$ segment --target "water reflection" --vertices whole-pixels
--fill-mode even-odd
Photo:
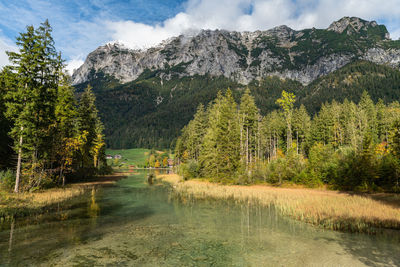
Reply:
[[[15,223],[14,217],[11,222],[11,226],[9,240],[9,245],[8,252],[11,253],[12,249],[13,236]]]
[[[92,188],[91,192],[91,196],[90,200],[89,209],[88,211],[89,217],[94,218],[94,219],[98,217],[100,211],[100,207],[99,206],[96,202],[96,189],[94,188]]]
[[[141,172],[118,182],[118,186],[94,189],[81,199],[62,207],[56,212],[10,223],[6,230],[0,231],[0,265],[72,265],[85,266],[89,265],[172,266],[276,266],[297,266],[322,265],[331,266],[400,265],[399,232],[393,232],[388,235],[378,235],[374,236],[347,234],[323,230],[303,223],[279,216],[273,207],[265,208],[246,202],[239,203],[211,200],[197,200],[187,196],[177,196],[169,188],[162,186],[148,186],[146,173]]]

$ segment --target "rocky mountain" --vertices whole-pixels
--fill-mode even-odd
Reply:
[[[374,21],[370,22],[354,17],[345,17],[332,23],[327,29],[308,29],[297,31],[285,26],[280,26],[266,31],[244,32],[236,32],[221,30],[203,30],[192,36],[182,35],[168,40],[155,47],[145,50],[131,50],[118,43],[104,45],[89,54],[84,64],[73,73],[73,83],[78,84],[86,82],[92,79],[96,73],[102,72],[116,79],[121,83],[133,81],[139,78],[145,73],[157,71],[156,75],[163,80],[169,80],[172,76],[185,77],[199,75],[223,76],[241,84],[247,84],[254,80],[260,80],[268,76],[277,76],[281,78],[296,80],[305,85],[320,77],[338,69],[351,62],[362,59],[376,63],[388,65],[394,68],[400,68],[400,41],[392,41],[385,26],[379,25]]]
[[[194,35],[183,35],[170,39],[155,47],[145,50],[131,50],[119,44],[110,44],[100,47],[88,55],[86,61],[73,75],[73,82],[78,92],[89,84],[93,87],[97,98],[97,105],[104,124],[108,146],[113,148],[154,147],[164,148],[173,146],[175,138],[180,135],[180,131],[192,117],[199,103],[206,105],[214,99],[219,91],[231,88],[235,98],[239,100],[244,88],[250,88],[262,115],[277,108],[276,100],[284,89],[297,95],[296,107],[303,103],[311,114],[313,114],[327,101],[346,99],[357,102],[365,89],[375,102],[381,99],[387,103],[400,99],[400,40],[396,41],[391,40],[385,26],[357,18],[346,17],[333,23],[326,29],[309,29],[296,31],[282,25],[267,31],[245,32],[232,32],[221,30],[204,30]]]

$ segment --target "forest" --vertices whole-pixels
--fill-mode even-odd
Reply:
[[[0,74],[0,186],[2,190],[16,192],[27,191],[32,192],[38,189],[65,185],[68,179],[72,180],[77,178],[81,179],[95,174],[109,171],[106,165],[105,156],[105,137],[103,133],[104,128],[100,120],[95,103],[96,99],[90,86],[86,87],[77,101],[74,87],[70,85],[69,77],[64,70],[64,63],[61,53],[57,51],[51,34],[52,29],[47,20],[38,27],[28,26],[25,32],[18,35],[16,44],[19,49],[15,52],[7,52],[11,64],[4,67]]]
[[[230,87],[234,98],[238,102],[247,87],[225,77],[214,77],[210,75],[182,77],[180,73],[173,73],[170,80],[164,80],[157,76],[157,71],[150,72],[150,70],[133,82],[122,84],[101,72],[94,74],[88,82],[75,86],[78,93],[82,92],[90,82],[96,95],[100,117],[104,123],[107,147],[115,149],[128,148],[156,148],[161,150],[175,147],[175,143],[180,131],[191,119],[200,103],[206,105],[216,97],[219,90]],[[296,94],[295,108],[303,104],[311,117],[320,110],[322,103],[333,101],[343,102],[346,98],[356,103],[360,101],[363,91],[367,91],[371,98],[375,103],[381,98],[386,105],[400,98],[400,71],[389,66],[381,65],[366,61],[355,61],[338,70],[317,79],[308,85],[304,85],[294,80],[284,79],[274,76],[252,81],[248,85],[262,116],[280,107],[275,101],[280,97],[282,90]]]
[[[287,184],[300,184],[311,187],[325,186],[333,189],[369,192],[376,191],[399,192],[400,156],[400,104],[396,101],[386,105],[382,100],[374,102],[365,90],[358,103],[346,99],[341,103],[334,101],[323,103],[318,112],[311,116],[303,105],[297,108],[293,106],[297,97],[292,93],[283,90],[281,96],[275,103],[281,107],[262,116],[249,89],[245,90],[238,105],[229,88],[224,95],[220,91],[215,100],[206,107],[200,104],[194,117],[183,129],[177,141],[175,151],[180,173],[187,179],[202,177],[212,181],[233,184],[243,184],[266,183],[278,185]]]

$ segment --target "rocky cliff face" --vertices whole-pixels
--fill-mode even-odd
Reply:
[[[266,76],[278,76],[284,78],[289,78],[307,84],[319,77],[325,75],[342,67],[353,60],[362,59],[381,64],[387,64],[395,68],[400,68],[400,42],[390,40],[385,26],[357,18],[346,17],[334,22],[326,29],[309,29],[298,31],[293,30],[285,26],[280,26],[267,31],[245,32],[232,32],[221,30],[204,30],[193,36],[182,35],[168,40],[157,46],[144,51],[138,50],[131,50],[119,44],[109,44],[100,47],[88,55],[85,62],[73,75],[73,83],[78,84],[88,81],[96,73],[100,71],[114,77],[123,83],[135,80],[145,73],[151,72],[163,79],[169,80],[174,76],[180,77],[184,76],[201,75],[223,76],[247,85],[253,79],[260,79]]]

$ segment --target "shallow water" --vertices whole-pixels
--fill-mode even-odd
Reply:
[[[400,232],[372,235],[342,233],[322,229],[279,216],[273,210],[245,204],[235,204],[222,201],[210,201],[178,200],[166,185],[147,186],[144,171],[117,182],[116,186],[95,189],[68,206],[60,207],[59,211],[19,221],[0,227],[0,265],[78,266],[109,265],[146,266],[396,266],[400,265]]]

